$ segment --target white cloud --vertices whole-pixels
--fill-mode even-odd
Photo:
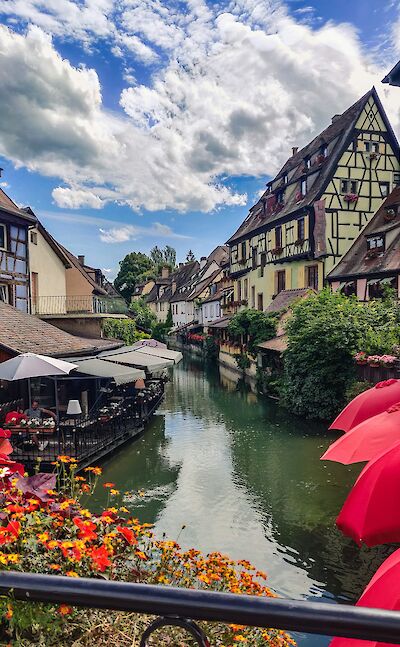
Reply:
[[[143,237],[155,237],[159,240],[166,239],[188,239],[189,237],[175,233],[169,226],[156,222],[150,227],[143,227],[131,225],[125,225],[118,227],[113,227],[107,230],[100,228],[100,238],[103,243],[119,243],[137,239]]]
[[[385,70],[374,65],[363,48],[352,25],[328,23],[318,29],[297,22],[278,0],[233,0],[222,5],[196,0],[168,5],[158,0],[59,0],[0,0],[0,12],[35,24],[24,36],[0,27],[0,71],[1,93],[0,153],[18,165],[61,179],[52,195],[57,205],[69,209],[87,207],[99,209],[113,201],[133,209],[153,211],[164,209],[210,211],[221,205],[244,205],[247,198],[231,190],[220,180],[229,176],[272,175],[285,160],[292,145],[302,145],[329,123],[332,115],[343,110],[383,77]],[[97,37],[107,39],[116,55],[158,64],[148,85],[138,85],[133,65],[125,64],[125,82],[132,84],[122,91],[120,102],[123,112],[116,114],[104,109],[97,71],[75,66],[60,57],[45,31],[58,37],[73,38],[90,48]],[[399,120],[398,96],[393,89],[385,89],[383,99],[396,126]],[[103,231],[103,240],[135,238],[137,228],[115,227]]]

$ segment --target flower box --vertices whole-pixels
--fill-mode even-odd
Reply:
[[[344,196],[344,200],[349,203],[355,203],[357,202],[359,197],[358,194],[349,193]]]
[[[383,251],[383,247],[379,247],[381,248],[376,248],[368,250],[368,251],[365,257],[367,259],[372,259],[378,257]]]
[[[394,208],[387,208],[384,214],[384,219],[386,222],[390,222],[394,220],[395,219],[397,214]]]
[[[378,152],[371,152],[369,156],[371,160],[374,160],[379,159],[380,155]]]
[[[367,363],[367,355],[365,352],[361,351],[355,354],[355,360],[358,365],[366,365]]]

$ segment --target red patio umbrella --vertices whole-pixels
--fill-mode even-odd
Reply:
[[[360,546],[363,542],[368,546],[373,546],[385,543],[400,542],[400,442],[398,442],[369,463],[361,473],[346,500],[336,522],[340,530],[346,535],[351,536]]]
[[[379,383],[370,389],[362,393],[355,398],[347,405],[330,426],[329,429],[342,430],[346,432],[370,417],[377,415],[383,412],[393,405],[400,401],[400,380],[390,379]]]
[[[384,562],[374,575],[356,604],[357,606],[399,611],[400,607],[400,549],[398,549]],[[330,647],[394,647],[394,645],[387,643],[378,643],[374,641],[365,641],[353,639],[341,638],[335,638],[330,642]]]
[[[321,458],[321,460],[329,460],[348,465],[348,464],[371,460],[400,440],[400,402],[383,412],[367,419],[351,429],[350,431],[342,436],[331,445]]]

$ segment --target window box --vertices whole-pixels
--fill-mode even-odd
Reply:
[[[349,193],[344,196],[344,200],[349,203],[355,203],[357,202],[359,197],[358,194],[350,193]]]
[[[376,152],[371,152],[369,156],[370,159],[372,160],[376,160],[380,158],[380,153]]]
[[[320,153],[316,158],[316,164],[321,164],[325,161],[326,157],[324,154]]]
[[[390,222],[394,220],[396,217],[397,213],[395,209],[393,208],[387,208],[384,214],[384,219],[386,222]]]
[[[279,246],[281,247],[276,247],[273,249],[271,251],[274,256],[279,256],[281,255],[283,251],[283,247]]]

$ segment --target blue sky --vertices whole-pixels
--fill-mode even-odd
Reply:
[[[173,245],[182,261],[190,247],[198,257],[209,253],[215,245],[223,243],[239,225],[271,175],[277,172],[294,145],[303,145],[330,122],[330,116],[345,109],[375,83],[396,129],[399,121],[400,94],[379,84],[381,77],[400,57],[399,2],[345,0],[306,2],[299,0],[230,0],[214,3],[197,0],[161,2],[157,0],[0,0],[0,20],[6,28],[0,30],[0,77],[3,99],[0,147],[3,187],[18,204],[31,206],[52,234],[75,253],[85,253],[88,263],[116,273],[119,261],[128,251],[149,251],[153,245]]]

